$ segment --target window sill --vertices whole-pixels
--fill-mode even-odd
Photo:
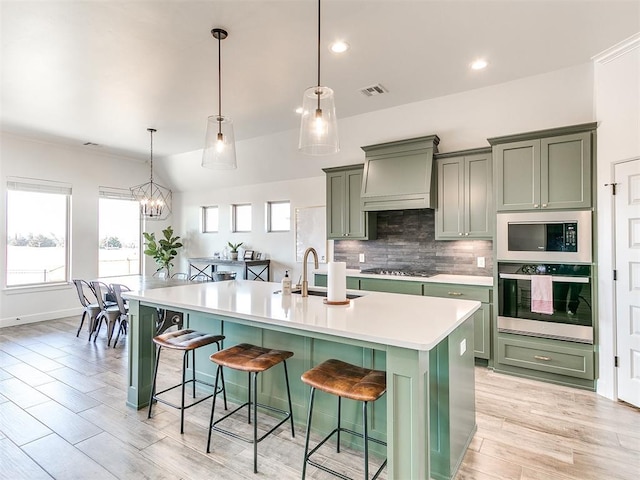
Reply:
[[[65,282],[60,282],[62,283],[57,283],[34,285],[16,286],[6,287],[2,290],[5,295],[14,295],[36,293],[50,291],[65,290],[71,288],[72,284]]]

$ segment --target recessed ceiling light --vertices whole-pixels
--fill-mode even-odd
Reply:
[[[481,70],[487,67],[488,63],[486,60],[482,59],[477,59],[471,64],[471,68],[474,70]]]
[[[334,53],[343,53],[349,49],[349,44],[343,41],[336,41],[331,44],[329,48]]]

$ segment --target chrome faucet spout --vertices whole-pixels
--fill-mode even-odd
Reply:
[[[318,256],[316,250],[312,247],[310,247],[305,250],[303,258],[303,275],[302,273],[303,278],[301,287],[301,291],[302,297],[307,297],[308,295],[307,265],[308,261],[308,256],[311,252],[314,258],[314,268],[317,270],[319,267],[318,260]]]

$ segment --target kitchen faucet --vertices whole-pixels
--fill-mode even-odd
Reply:
[[[310,252],[314,258],[314,267],[316,270],[319,268],[318,261],[318,256],[316,251],[313,247],[309,247],[304,251],[303,262],[303,278],[301,290],[302,297],[308,297],[308,291],[307,268],[308,256]]]

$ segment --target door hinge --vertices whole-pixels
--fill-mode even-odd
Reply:
[[[618,356],[614,356],[614,365],[615,367],[619,367],[619,358]]]
[[[608,183],[604,185],[607,186],[612,186],[612,195],[616,195],[616,185],[618,185],[618,183]]]
[[[616,281],[617,281],[617,270],[613,270],[613,280]]]

